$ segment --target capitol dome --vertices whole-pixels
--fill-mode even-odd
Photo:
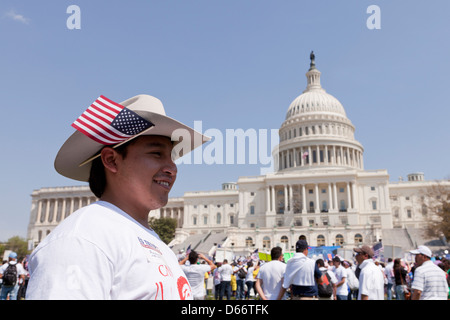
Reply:
[[[278,164],[278,170],[319,169],[339,169],[346,168],[363,169],[363,147],[354,137],[355,128],[347,116],[344,108],[340,101],[323,89],[320,82],[321,72],[315,67],[315,54],[311,52],[311,61],[309,70],[306,74],[307,80],[307,87],[300,95],[293,100],[287,111],[285,120],[279,129],[280,143],[274,155]]]

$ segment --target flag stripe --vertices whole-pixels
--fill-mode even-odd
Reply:
[[[84,118],[89,120],[97,124],[115,136],[120,138],[125,137],[131,137],[119,131],[110,125],[114,119],[110,119],[110,120],[106,119],[99,115],[95,113],[94,113],[88,108],[86,111],[80,118]]]
[[[118,131],[106,123],[97,121],[98,119],[93,118],[89,117],[86,113],[81,116],[79,120],[82,121],[85,125],[94,130],[95,128],[98,133],[99,133],[103,131],[103,133],[105,137],[109,137],[111,139],[117,139],[121,141],[130,137],[132,137],[130,135],[126,135]]]
[[[98,138],[98,136],[93,132],[89,129],[84,127],[83,125],[78,123],[78,120],[72,124],[73,127],[87,136],[93,140],[99,143],[104,144],[113,144],[117,142],[110,141],[106,141],[102,138],[103,139]]]
[[[118,143],[128,138],[117,138],[107,135],[105,131],[104,130],[100,131],[98,131],[97,126],[91,124],[87,122],[86,122],[81,118],[77,120],[79,126],[81,126],[86,130],[90,132],[96,136],[98,139],[103,138],[105,141],[105,143]]]

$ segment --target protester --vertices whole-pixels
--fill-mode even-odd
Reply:
[[[286,265],[283,261],[282,249],[279,247],[275,247],[271,249],[271,261],[263,264],[259,269],[256,282],[255,287],[259,295],[262,300],[276,300],[279,296],[282,286],[283,276],[286,269]]]
[[[247,275],[247,270],[244,264],[242,259],[239,259],[238,263],[237,264],[233,269],[233,273],[236,278],[236,300],[240,300],[244,299],[245,294],[244,289],[245,279]]]
[[[221,274],[219,271],[219,269],[222,264],[217,262],[216,263],[216,268],[213,272],[214,290],[214,296],[216,300],[219,300],[219,296],[221,291],[221,283],[222,281]]]
[[[393,269],[394,263],[392,258],[388,258],[388,262],[385,267],[384,271],[387,282],[386,288],[387,300],[392,300],[392,298],[393,288],[395,284],[394,273]]]
[[[406,269],[402,266],[401,259],[397,257],[394,261],[393,265],[394,279],[395,286],[396,300],[404,300],[408,298],[409,298],[409,292],[406,279],[407,279],[407,273]]]
[[[317,284],[322,284],[322,274],[315,262],[311,259],[307,257],[308,253],[308,245],[306,240],[298,240],[296,244],[296,252],[292,258],[288,260],[281,290],[278,296],[278,300],[280,300],[288,288],[291,288],[291,300],[318,300],[318,291]]]
[[[255,268],[253,265],[253,261],[249,260],[247,264],[247,271],[245,280],[245,284],[247,288],[245,295],[245,298],[248,299],[250,298],[250,291],[254,290],[253,291],[253,294],[256,295],[254,286],[255,282],[256,279],[254,278],[253,273]]]
[[[410,253],[415,255],[416,268],[414,274],[413,282],[411,288],[413,289],[411,300],[447,300],[448,294],[448,286],[445,274],[445,272],[431,261],[432,254],[430,249],[423,245],[410,252]]]
[[[358,300],[384,300],[384,276],[382,272],[378,266],[376,266],[373,260],[374,253],[372,249],[366,245],[361,246],[363,247],[353,249],[356,253],[356,259],[358,263],[358,268],[360,269],[359,276],[359,287]]]
[[[322,274],[323,281],[321,285],[318,285],[318,292],[319,300],[336,300],[336,284],[338,283],[338,279],[336,277],[334,272],[325,267],[324,260],[319,258],[315,261],[318,267]]]
[[[55,159],[55,168],[58,173],[71,179],[88,182],[91,190],[100,200],[76,211],[58,225],[38,246],[31,255],[29,266],[31,276],[27,291],[27,299],[119,299],[123,300],[144,299],[162,299],[167,300],[192,299],[191,289],[174,253],[148,225],[149,212],[167,205],[169,193],[176,179],[177,169],[174,160],[204,143],[208,138],[166,115],[161,101],[154,97],[140,94],[119,104],[101,95],[72,125],[77,130],[64,142]],[[190,141],[195,144],[189,145],[184,141]]]
[[[206,295],[205,284],[205,273],[213,271],[216,267],[213,262],[201,253],[197,253],[196,251],[192,250],[189,255],[179,262],[179,263],[187,278],[191,287],[193,299],[196,300],[204,300]],[[208,264],[197,264],[198,259],[203,259]],[[189,264],[185,266],[185,264],[189,259]]]
[[[7,300],[9,295],[9,300],[17,300],[17,294],[20,286],[24,284],[26,274],[27,274],[26,270],[23,268],[22,264],[17,262],[17,252],[11,252],[8,258],[8,262],[4,264],[0,267],[0,278],[2,281],[2,285],[0,293],[0,300]]]
[[[358,278],[356,276],[351,262],[344,260],[342,264],[346,270],[347,272],[347,284],[349,288],[348,299],[349,300],[357,299],[358,296],[359,282]]]
[[[335,268],[334,272],[338,281],[336,284],[336,299],[339,300],[348,300],[348,295],[349,291],[347,283],[348,274],[345,268],[341,265],[341,261],[339,257],[335,256],[333,259],[333,263],[335,267]]]
[[[221,281],[220,287],[219,300],[223,300],[223,297],[226,296],[227,300],[231,300],[231,282],[232,270],[233,270],[227,259],[224,259],[222,266],[218,268],[218,271],[220,275]]]

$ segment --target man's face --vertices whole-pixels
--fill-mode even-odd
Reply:
[[[416,254],[415,257],[415,261],[417,266],[421,266],[425,260],[425,256],[421,254]]]
[[[169,138],[160,136],[141,136],[127,147],[127,154],[125,158],[119,158],[120,168],[118,174],[117,187],[121,189],[124,199],[126,199],[128,205],[133,207],[133,210],[148,211],[160,208],[167,204],[169,191],[170,191],[175,181],[177,172],[177,168],[171,158],[171,153],[173,145]]]
[[[362,262],[366,259],[367,259],[368,256],[365,254],[361,252],[362,253],[357,253],[355,257],[356,260],[359,265],[363,263]]]

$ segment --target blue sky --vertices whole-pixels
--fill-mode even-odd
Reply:
[[[0,132],[2,156],[0,162],[0,242],[14,235],[26,237],[32,191],[44,187],[68,186],[81,184],[58,175],[53,168],[53,161],[60,146],[73,131],[70,125],[100,94],[119,102],[142,92],[161,98],[169,115],[191,126],[201,119],[203,129],[279,129],[290,103],[305,89],[310,50],[315,50],[317,67],[322,73],[322,86],[342,103],[356,129],[355,137],[365,147],[364,158],[365,169],[387,169],[392,182],[412,172],[423,171],[426,179],[442,179],[450,176],[450,107],[448,98],[450,66],[449,18],[450,2],[446,0],[423,1],[341,0],[306,1],[302,0],[149,1],[80,1],[5,1],[0,2],[0,101],[2,113]],[[260,165],[179,165],[179,175],[171,196],[182,196],[185,191],[218,190],[224,181],[237,181],[239,176],[260,174]],[[81,11],[81,30],[69,30],[66,25],[68,5],[77,4]],[[381,11],[381,30],[369,30],[365,21],[371,16],[366,12],[369,5],[378,5]]]

